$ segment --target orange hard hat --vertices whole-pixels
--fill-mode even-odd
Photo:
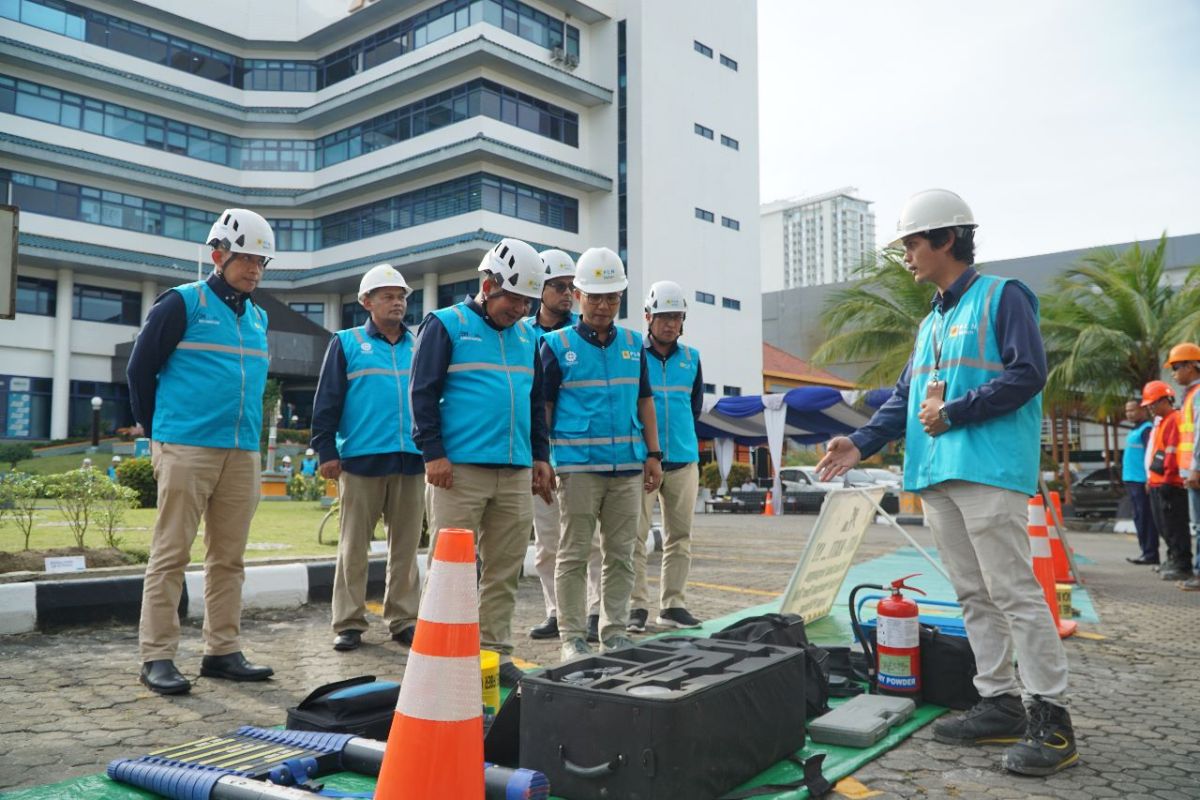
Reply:
[[[1193,361],[1200,362],[1200,347],[1193,343],[1186,342],[1178,344],[1171,348],[1165,367],[1169,369],[1175,363]]]
[[[1142,391],[1142,407],[1147,407],[1164,398],[1175,398],[1175,391],[1165,382],[1160,380],[1154,380],[1145,384]]]

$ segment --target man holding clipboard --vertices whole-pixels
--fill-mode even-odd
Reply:
[[[1018,281],[982,275],[974,269],[974,218],[969,206],[955,193],[933,188],[910,197],[903,209],[893,247],[903,247],[905,264],[916,280],[937,285],[932,311],[920,325],[914,349],[891,397],[864,427],[847,437],[832,438],[818,467],[822,480],[835,479],[893,439],[906,438],[904,489],[920,493],[934,538],[963,610],[964,625],[977,660],[980,703],[963,715],[936,723],[933,734],[940,742],[963,745],[1010,744],[1002,759],[1006,769],[1025,775],[1049,775],[1078,762],[1073,730],[1066,704],[1068,669],[1065,652],[1033,569],[1026,526],[1028,498],[1036,492],[1040,458],[1041,396],[1047,370],[1034,293]],[[1013,667],[1014,649],[1020,661],[1020,683]]]

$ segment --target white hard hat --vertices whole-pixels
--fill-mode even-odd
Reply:
[[[540,299],[545,278],[545,264],[533,247],[523,241],[511,238],[504,238],[485,254],[480,263],[477,271],[490,273],[498,278],[504,290],[519,295],[536,299]]]
[[[113,463],[117,463],[121,462],[121,458],[119,455],[115,455],[111,458]]]
[[[682,289],[678,284],[672,281],[658,281],[651,286],[645,302],[645,312],[651,316],[664,313],[682,313],[686,318],[687,308],[686,298]]]
[[[223,211],[211,228],[206,241],[211,246],[215,248],[222,247],[234,253],[243,253],[262,256],[268,261],[275,256],[275,245],[274,234],[269,224],[261,215],[247,209],[228,209]]]
[[[546,267],[545,274],[547,280],[563,277],[575,278],[576,266],[570,255],[560,249],[549,249],[541,252],[540,255]]]
[[[91,465],[92,463],[92,459],[88,457],[85,457],[82,462],[85,465]]]
[[[287,455],[284,455],[282,459],[283,464],[284,463],[291,463],[291,457]]]
[[[315,455],[315,452],[313,448],[307,448],[305,454],[307,456],[311,456]]]
[[[406,296],[410,293],[411,289],[400,272],[389,264],[384,263],[375,266],[366,272],[360,282],[358,297],[360,301],[372,291],[379,288],[392,287],[404,289]]]
[[[929,189],[912,195],[905,203],[897,223],[896,237],[888,247],[899,247],[903,238],[910,235],[948,227],[968,226],[972,228],[976,226],[972,211],[963,199],[955,193],[945,189]]]
[[[581,255],[577,263],[575,278],[575,285],[580,291],[591,294],[604,294],[624,291],[628,285],[623,263],[615,252],[605,247],[590,248]]]

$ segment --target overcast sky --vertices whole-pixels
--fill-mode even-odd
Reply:
[[[921,188],[942,187],[959,191],[976,213],[980,261],[1156,237],[1165,229],[1172,235],[1200,232],[1200,1],[1184,0],[1012,0],[991,3],[926,0],[759,0],[761,198],[764,202],[854,185],[874,204],[879,243],[888,241],[904,198]]]

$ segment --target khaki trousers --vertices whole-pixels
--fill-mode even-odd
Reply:
[[[541,584],[547,617],[557,616],[557,605],[555,595],[555,565],[562,524],[561,507],[556,491],[552,496],[553,502],[548,504],[536,496],[533,501],[534,519],[534,566]],[[599,532],[597,528],[588,562],[588,604],[589,614],[599,614],[601,555],[599,543]]]
[[[661,571],[659,609],[686,608],[685,589],[691,563],[691,532],[699,482],[699,471],[697,463],[682,468],[664,472],[660,489],[654,493],[644,493],[639,534],[634,543],[633,557],[635,580],[630,607],[648,609],[650,601],[646,575],[647,548],[646,543],[650,528],[655,500],[661,505],[663,520],[663,554]]]
[[[152,441],[152,464],[158,484],[157,514],[145,576],[139,630],[139,648],[141,661],[175,659],[180,635],[178,608],[191,549],[202,516],[205,523],[205,614],[203,626],[204,655],[225,655],[240,651],[239,637],[245,550],[251,521],[260,498],[260,456],[258,451],[201,447]]]
[[[423,475],[360,476],[343,471],[340,477],[340,527],[338,551],[332,595],[332,627],[337,632],[348,630],[367,631],[369,627],[366,618],[366,596],[370,544],[376,524],[382,515],[387,538],[388,551],[383,613],[390,632],[395,634],[416,623],[420,596],[420,586],[417,556],[425,508]]]
[[[510,660],[512,650],[511,629],[520,572],[527,547],[532,518],[532,469],[493,468],[456,464],[452,468],[453,489],[427,487],[431,537],[430,560],[435,552],[437,532],[445,528],[460,528],[475,532],[482,572],[479,589],[479,612],[481,647],[499,652],[504,660]]]
[[[1033,572],[1027,525],[1027,496],[1010,490],[954,479],[935,485],[920,493],[934,540],[963,610],[964,625],[978,665],[974,683],[983,698],[1020,692],[1013,664],[1014,648],[1019,664],[1020,679],[1026,699],[1034,694],[1055,705],[1067,705],[1068,665],[1066,655],[1041,588]]]
[[[601,573],[600,635],[602,642],[617,634],[624,635],[633,583],[633,541],[638,534],[643,479],[640,474],[626,477],[605,477],[588,473],[560,475],[559,497],[564,518],[555,571],[556,597],[558,601],[560,640],[586,637],[586,605],[587,564],[598,520],[600,527]]]

